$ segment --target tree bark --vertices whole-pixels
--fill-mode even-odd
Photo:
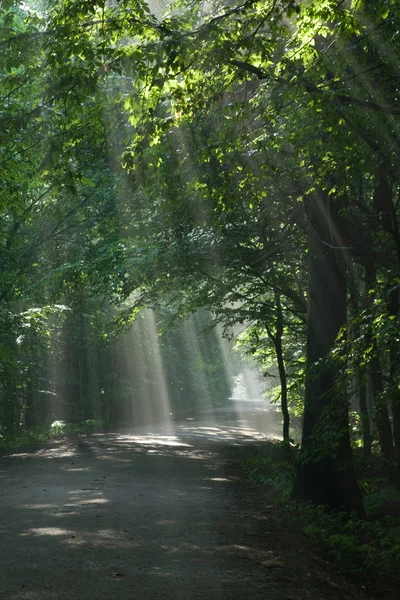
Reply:
[[[382,396],[384,389],[381,366],[379,358],[377,345],[375,339],[373,342],[373,355],[369,365],[372,393],[375,411],[375,423],[378,434],[379,442],[387,476],[393,479],[393,469],[394,451],[391,425],[386,401]]]
[[[36,399],[35,388],[32,374],[28,373],[28,377],[26,382],[25,391],[25,409],[24,422],[25,426],[29,428],[34,426],[38,424],[37,419],[35,401]]]
[[[384,458],[388,466],[391,478],[398,482],[400,474],[400,400],[399,377],[399,344],[394,336],[391,341],[390,348],[391,405],[393,426],[391,433],[391,454],[389,454],[389,446],[385,451]],[[393,199],[393,189],[391,185],[385,164],[381,163],[378,167],[376,173],[376,182],[374,200],[374,205],[380,217],[383,227],[392,237],[396,252],[398,273],[400,273],[400,234],[395,205]],[[395,285],[388,292],[388,313],[399,322],[400,306],[400,285]],[[389,437],[388,430],[385,437]],[[388,415],[387,418],[390,427],[390,423]]]
[[[12,435],[17,431],[19,423],[18,414],[19,410],[17,404],[16,384],[12,379],[12,374],[10,378],[6,378],[4,385],[4,395],[3,422],[2,424],[7,432]]]
[[[398,483],[400,479],[400,386],[399,346],[398,341],[394,340],[390,348],[390,364],[391,390],[391,404],[393,427],[394,453],[396,479]],[[395,318],[398,327],[400,312],[400,286],[394,286],[388,293],[388,310],[390,315]]]
[[[341,249],[344,245],[340,233],[339,203],[331,200],[322,192],[311,197],[309,208],[309,281],[307,339],[307,352],[304,419],[302,445],[294,490],[295,495],[317,504],[325,505],[331,509],[342,509],[363,515],[364,511],[353,464],[350,444],[347,397],[343,391],[336,389],[338,368],[329,357],[337,336],[347,320],[347,289],[344,263],[340,260]]]
[[[358,384],[359,390],[359,405],[361,424],[363,444],[363,452],[364,458],[369,458],[371,455],[371,445],[372,441],[371,437],[370,418],[368,409],[367,398],[367,387],[365,377],[365,373],[360,369],[358,374],[359,378]]]
[[[385,469],[386,475],[392,479],[394,478],[393,464],[394,456],[393,438],[387,403],[383,395],[384,388],[381,365],[377,343],[370,326],[368,335],[367,333],[366,347],[372,346],[372,352],[371,359],[369,363],[369,371],[372,395],[374,406],[374,418]],[[367,293],[376,283],[376,268],[372,255],[368,255],[366,269],[366,279]],[[372,297],[367,296],[367,306],[370,306],[373,301]]]
[[[282,341],[284,328],[283,311],[279,292],[275,292],[275,302],[277,311],[276,330],[274,338],[274,342],[280,380],[281,392],[281,408],[283,419],[283,442],[289,442],[289,436],[290,418],[288,406],[287,376],[284,358]]]

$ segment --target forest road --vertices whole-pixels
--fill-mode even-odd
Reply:
[[[333,600],[365,598],[361,589],[347,581],[311,549],[307,540],[285,523],[269,501],[266,489],[249,487],[241,477],[238,467],[246,440],[237,432],[193,424],[188,428],[183,427],[173,435],[141,433],[113,433],[79,436],[73,440],[59,440],[41,450],[4,456],[0,460],[0,600],[194,600]]]

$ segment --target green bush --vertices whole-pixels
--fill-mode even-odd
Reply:
[[[0,431],[0,452],[16,450],[25,446],[39,446],[59,437],[71,435],[90,433],[103,428],[103,421],[95,419],[89,419],[79,423],[67,423],[61,420],[54,421],[51,425],[44,426],[28,429],[23,429],[16,434],[12,435],[8,435]]]
[[[251,483],[258,485],[266,485],[274,490],[273,499],[292,522],[311,538],[323,547],[328,557],[338,563],[347,570],[356,573],[374,572],[379,574],[393,572],[400,560],[400,491],[389,486],[385,480],[371,474],[361,481],[361,488],[364,494],[364,504],[368,519],[351,518],[348,514],[341,512],[328,512],[325,507],[311,505],[293,500],[292,495],[296,463],[296,449],[291,449],[290,453],[280,445],[267,445],[262,452],[247,458],[243,463]]]

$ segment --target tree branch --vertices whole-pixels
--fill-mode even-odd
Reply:
[[[353,104],[376,111],[394,116],[400,116],[400,110],[392,107],[382,105],[372,101],[364,100],[345,94],[333,94],[333,98],[342,104],[350,105]],[[230,63],[248,72],[255,74],[259,80],[264,80],[271,79],[279,83],[289,85],[291,82],[281,77],[275,77],[267,73],[260,68],[246,62],[234,59],[230,59]],[[324,94],[329,93],[330,89],[326,90],[320,88],[311,82],[299,79],[298,83],[303,85],[308,93],[313,93]]]

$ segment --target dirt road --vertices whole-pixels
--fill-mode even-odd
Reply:
[[[283,524],[268,500],[267,491],[251,489],[237,477],[237,470],[232,466],[245,438],[239,430],[194,423],[179,428],[175,435],[145,432],[105,434],[60,441],[43,450],[3,457],[0,461],[0,600],[147,600],[161,598],[167,600],[303,600],[310,599],[331,600],[364,598],[361,590],[342,579],[307,547],[299,534]]]

